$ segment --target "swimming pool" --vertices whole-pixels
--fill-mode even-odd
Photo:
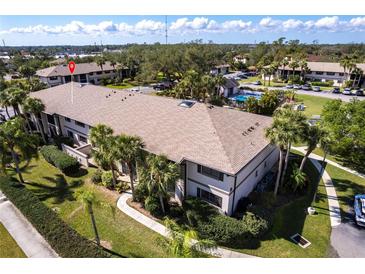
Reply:
[[[241,103],[246,101],[249,97],[253,97],[259,100],[261,98],[261,94],[251,93],[247,93],[243,94],[237,95],[234,96],[229,98],[230,100],[235,101]]]

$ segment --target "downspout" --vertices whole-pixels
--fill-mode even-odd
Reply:
[[[237,176],[237,175],[235,175],[234,184],[233,196],[232,201],[231,212],[233,213],[230,215],[233,215],[234,211],[235,193],[236,192]]]

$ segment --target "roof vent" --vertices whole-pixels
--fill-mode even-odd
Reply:
[[[187,108],[191,108],[195,103],[195,101],[183,100],[178,106]]]

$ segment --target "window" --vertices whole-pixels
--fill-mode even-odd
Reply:
[[[85,143],[87,143],[87,138],[83,136],[79,135],[79,141]]]
[[[87,74],[91,75],[89,76],[91,76],[95,73],[91,72]]]
[[[204,190],[200,188],[197,188],[197,196],[202,199],[208,202],[221,208],[222,206],[222,197],[220,197],[214,194]]]
[[[108,70],[104,71],[106,74],[111,73],[109,72],[111,71]]]
[[[344,76],[344,73],[339,73],[339,76]]]
[[[200,165],[198,165],[197,168],[198,173],[200,173],[211,178],[218,180],[223,181],[223,173],[207,167]]]
[[[68,136],[69,137],[73,139],[74,135],[73,137],[73,132],[68,130],[67,132]]]
[[[102,71],[100,71],[96,72],[97,75],[101,75],[102,73]]]
[[[256,170],[255,173],[255,177],[259,176],[258,175],[258,170]]]
[[[49,124],[55,125],[55,121],[54,116],[47,114],[47,120]]]
[[[65,121],[70,122],[71,122],[71,119],[67,117],[65,117]]]
[[[83,127],[84,129],[85,125],[85,124],[78,121],[75,121],[75,124],[80,127]]]
[[[323,75],[323,72],[319,71],[316,71],[315,74],[318,75]]]
[[[185,100],[183,101],[180,103],[179,102],[179,106],[187,108],[191,108],[195,103],[196,102],[192,101]]]
[[[328,72],[325,74],[333,76],[335,75],[335,72]]]
[[[265,160],[264,164],[264,168],[268,167],[267,166],[267,162]]]
[[[56,76],[51,76],[50,79],[52,81],[54,81],[58,79],[58,77]]]

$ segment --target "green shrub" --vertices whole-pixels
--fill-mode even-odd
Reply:
[[[112,171],[105,171],[102,173],[101,180],[102,178],[102,183],[104,186],[109,188],[113,186],[113,176]]]
[[[51,145],[49,146],[43,146],[40,150],[40,152],[46,161],[53,165],[66,174],[73,174],[79,171],[79,169],[80,165],[76,159],[59,150],[56,146]]]
[[[124,192],[130,189],[130,187],[128,183],[123,181],[119,183],[118,183],[115,189],[120,193]]]
[[[62,149],[62,144],[64,144],[71,147],[74,145],[74,142],[72,138],[64,136],[57,136],[53,138],[54,144],[60,149]]]
[[[207,223],[198,223],[198,230],[201,236],[205,238],[209,239],[221,244],[227,245],[231,245],[238,241],[245,239],[250,238],[250,233],[247,229],[247,226],[243,222],[233,218],[219,214],[215,216]]]
[[[160,204],[158,198],[157,198],[153,196],[148,196],[145,200],[144,205],[146,210],[150,212],[152,214],[150,215],[157,216],[155,217],[161,216],[161,211]]]
[[[332,87],[334,83],[333,81],[328,81],[324,82],[320,81],[314,81],[310,83],[312,84],[310,85],[315,86],[328,87]]]
[[[102,181],[102,171],[101,169],[97,169],[95,173],[93,175],[92,173],[91,180],[94,184],[100,184]]]
[[[11,202],[14,204],[45,239],[51,246],[61,257],[74,258],[95,258],[110,257],[110,255],[101,248],[79,234],[61,219],[59,217],[54,211],[46,206],[30,191],[18,184],[9,182],[5,180],[0,180],[0,188]]]
[[[244,216],[242,221],[241,221],[243,224],[244,230],[249,232],[251,237],[256,238],[258,238],[263,235],[267,232],[270,226],[269,222],[266,220],[256,215],[251,212],[247,212]]]
[[[147,185],[140,182],[139,182],[135,188],[134,192],[135,198],[136,201],[139,202],[144,203],[144,202],[147,197],[149,193],[147,187]]]

